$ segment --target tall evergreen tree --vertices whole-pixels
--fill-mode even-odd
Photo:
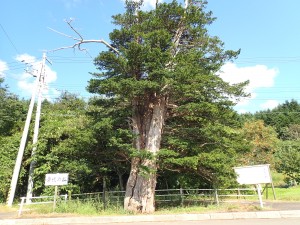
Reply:
[[[198,109],[205,107],[217,107],[228,109],[233,105],[232,99],[243,95],[243,84],[231,86],[215,74],[225,62],[237,56],[239,52],[224,50],[223,44],[218,37],[209,36],[207,28],[214,20],[212,13],[206,11],[206,2],[201,0],[186,0],[186,6],[182,6],[176,0],[169,3],[156,4],[156,9],[145,12],[140,10],[143,0],[138,1],[126,1],[126,13],[113,16],[113,21],[119,28],[110,33],[111,44],[117,51],[103,51],[95,60],[95,64],[101,73],[94,74],[95,78],[90,80],[88,88],[90,92],[103,94],[109,97],[120,98],[124,104],[128,104],[131,108],[130,126],[135,137],[132,145],[136,150],[132,156],[130,173],[127,184],[124,205],[125,209],[137,212],[150,213],[155,210],[154,199],[154,193],[156,185],[157,165],[157,158],[160,148],[164,127],[168,118],[181,114],[187,117],[198,113]]]

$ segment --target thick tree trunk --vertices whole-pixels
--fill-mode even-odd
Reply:
[[[152,154],[153,159],[133,158],[132,160],[130,176],[127,183],[124,204],[124,208],[130,211],[146,213],[151,213],[155,211],[155,203],[154,199],[155,195],[156,179],[156,174],[157,166],[155,157],[159,150],[161,141],[163,125],[165,120],[166,107],[167,103],[167,96],[158,96],[154,94],[154,101],[150,101],[145,104],[144,99],[134,102],[133,107],[135,108],[135,112],[133,116],[133,131],[137,136],[135,145],[137,150],[142,151],[146,151]],[[181,21],[173,39],[174,45],[172,52],[173,57],[177,56],[180,39],[184,30],[183,22]],[[190,0],[185,0],[185,9],[190,4]],[[152,98],[149,95],[147,99],[148,100]],[[138,107],[143,106],[142,110]],[[156,5],[159,3],[156,0]]]
[[[136,157],[132,159],[131,170],[127,183],[124,204],[124,209],[131,211],[145,213],[151,213],[155,211],[155,200],[156,174],[157,166],[155,157],[160,148],[163,124],[165,119],[166,100],[165,96],[155,99],[154,103],[150,103],[147,112],[143,115],[139,115],[137,114],[133,115],[133,130],[137,136],[135,145],[138,151],[146,151],[152,155],[152,157],[140,158]]]

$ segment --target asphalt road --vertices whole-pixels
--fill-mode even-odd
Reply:
[[[265,206],[274,210],[300,210],[300,202],[277,202],[273,201],[275,202],[266,202]]]
[[[18,212],[0,212],[0,220],[3,219],[13,218],[16,217],[17,213]]]
[[[269,202],[265,202],[265,207],[267,207],[273,211],[272,216],[268,215],[268,210],[264,211],[257,211],[258,214],[264,213],[266,216],[259,216],[253,217],[253,213],[244,213],[252,215],[252,217],[239,217],[233,216],[229,217],[223,214],[218,214],[209,216],[204,220],[197,220],[193,219],[181,220],[174,217],[176,216],[169,215],[171,220],[176,220],[172,222],[158,222],[159,221],[168,221],[169,219],[164,219],[162,220],[158,218],[148,221],[157,221],[157,222],[130,222],[133,221],[138,221],[136,220],[127,220],[127,223],[124,219],[111,221],[110,222],[104,218],[97,218],[91,221],[87,216],[86,220],[77,220],[77,218],[64,218],[67,219],[60,222],[54,219],[42,222],[43,220],[41,219],[42,224],[69,224],[73,224],[80,225],[81,223],[90,224],[98,224],[98,221],[99,220],[103,222],[99,224],[122,225],[127,225],[131,224],[136,225],[140,224],[143,225],[183,225],[194,225],[198,224],[205,225],[234,225],[238,224],[247,225],[253,225],[251,224],[259,225],[263,224],[268,225],[286,224],[287,225],[300,224],[300,218],[299,214],[300,208],[300,202],[275,202],[271,201]],[[0,212],[0,224],[17,224],[28,225],[29,220],[23,220],[20,218],[16,219],[16,212]],[[33,224],[37,224],[40,222],[38,218],[37,220],[30,222]],[[284,214],[289,216],[279,216],[283,212],[288,212]],[[256,219],[258,218],[271,218],[269,219]],[[295,215],[296,212],[297,216],[290,216],[289,214]],[[12,221],[6,221],[12,218]],[[209,220],[212,216],[214,219]],[[218,217],[220,215],[225,218]],[[236,218],[235,221],[231,219]],[[249,218],[247,219],[240,219],[242,218]],[[146,221],[148,220],[140,220],[142,221]],[[114,223],[118,221],[119,223]],[[270,219],[275,218],[277,219]]]
[[[171,222],[144,222],[124,223],[105,223],[94,224],[93,222],[93,225],[142,225],[285,225],[299,225],[300,223],[300,218],[288,218],[284,219],[277,218],[275,219],[250,219],[228,220],[216,220],[194,221],[181,221],[175,222],[177,221]],[[76,222],[76,225],[87,225],[85,224],[77,224]]]

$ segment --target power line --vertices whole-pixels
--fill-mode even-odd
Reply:
[[[7,32],[5,30],[1,23],[0,22],[0,27],[1,27],[3,31],[10,43],[13,47],[17,54],[21,54],[20,53],[16,47],[12,40],[9,36]]]

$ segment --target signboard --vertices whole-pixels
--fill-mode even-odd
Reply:
[[[68,175],[70,174],[66,173],[57,173],[55,174],[46,174],[45,181],[45,185],[47,186],[51,186],[49,185],[53,186],[66,185],[68,184]]]
[[[234,169],[237,175],[237,180],[239,184],[263,184],[272,183],[272,180],[269,167],[269,163],[265,165],[246,166],[244,167],[235,167]]]

